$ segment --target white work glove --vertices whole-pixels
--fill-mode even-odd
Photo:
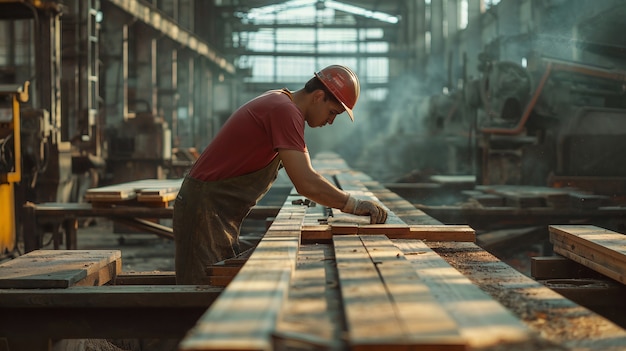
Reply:
[[[343,212],[357,215],[366,216],[366,215],[370,216],[370,224],[381,224],[386,222],[387,216],[387,211],[381,206],[374,201],[366,200],[361,200],[354,197],[350,195],[346,203],[341,210]]]

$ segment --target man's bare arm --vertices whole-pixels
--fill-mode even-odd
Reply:
[[[319,204],[329,207],[341,209],[346,203],[350,195],[336,187],[325,178],[313,169],[310,159],[309,154],[301,151],[285,149],[279,149],[279,154],[286,172],[292,182],[298,193]]]
[[[387,218],[387,211],[379,204],[373,201],[367,200],[360,200],[339,189],[314,170],[311,164],[309,154],[299,151],[294,150],[280,149],[279,154],[287,173],[299,194],[303,195],[311,200],[324,206],[341,209],[342,211],[358,215],[370,216],[370,223],[385,223]]]

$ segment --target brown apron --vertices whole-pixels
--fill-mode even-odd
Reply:
[[[176,247],[175,267],[177,284],[208,284],[206,269],[208,265],[236,256],[239,252],[239,233],[241,224],[251,209],[263,195],[267,193],[277,176],[281,158],[277,156],[271,163],[264,168],[255,172],[237,177],[213,182],[207,182],[194,179],[187,176],[184,180],[174,204],[173,225]]]

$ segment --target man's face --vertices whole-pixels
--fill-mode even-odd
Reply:
[[[327,95],[322,91],[318,91],[321,93],[316,96],[313,113],[307,122],[310,127],[321,127],[327,124],[331,124],[332,125],[337,115],[341,114],[345,111],[344,107],[337,101],[329,96],[325,96]]]

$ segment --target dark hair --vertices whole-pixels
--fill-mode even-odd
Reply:
[[[324,91],[325,95],[325,100],[331,99],[338,103],[340,102],[335,98],[335,97],[321,81],[316,75],[309,80],[305,84],[304,88],[307,93],[311,93],[315,91],[316,90],[320,90]]]

